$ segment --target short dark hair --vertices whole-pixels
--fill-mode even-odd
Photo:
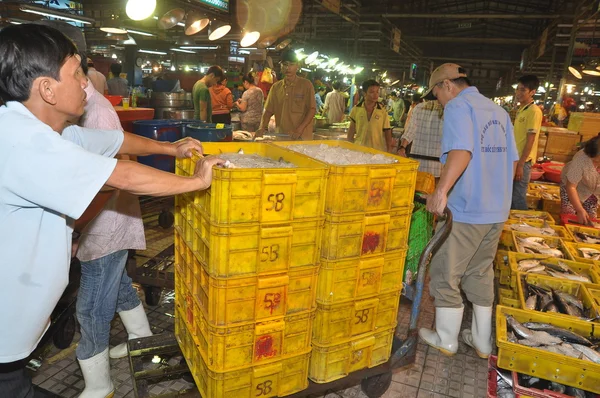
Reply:
[[[322,86],[318,86],[317,88],[317,92],[322,91],[326,91],[326,87]]]
[[[334,81],[332,85],[333,89],[338,90],[340,90],[342,85],[341,84],[339,81]]]
[[[600,133],[599,135],[587,141],[584,145],[584,152],[587,156],[591,158],[595,158],[599,154],[600,144]]]
[[[453,83],[460,87],[463,87],[468,86],[466,87],[473,86],[468,78],[468,77],[461,77],[451,80]]]
[[[419,103],[423,102],[423,100],[422,95],[418,93],[414,93],[412,96],[412,102],[415,103]]]
[[[222,68],[221,67],[217,65],[212,65],[214,66],[209,67],[206,73],[206,75],[210,74],[212,73],[219,81],[224,77],[224,73]]]
[[[119,63],[114,63],[110,65],[110,70],[114,77],[119,77],[122,70],[122,65]]]
[[[536,90],[540,87],[540,82],[536,75],[525,75],[523,76],[522,76],[518,79],[518,83],[520,83],[529,90]]]
[[[242,80],[250,84],[255,84],[254,75],[250,72],[249,74],[243,75]]]
[[[58,30],[47,26],[32,24],[24,24],[6,27],[0,31],[0,96],[4,102],[11,101],[25,102],[29,99],[33,82],[37,77],[50,77],[56,80],[60,80],[60,70],[68,58],[78,54],[77,48],[73,42]]]
[[[377,81],[373,79],[369,79],[369,80],[364,81],[361,86],[362,90],[366,93],[370,87],[376,86],[378,87],[382,86]]]

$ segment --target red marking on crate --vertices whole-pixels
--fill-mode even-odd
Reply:
[[[370,253],[375,252],[380,243],[380,234],[375,232],[366,232],[363,237],[362,252],[362,254],[366,254]]]
[[[381,203],[385,195],[385,182],[381,181],[374,181],[371,185],[368,196],[368,205],[373,205],[377,206]]]
[[[270,335],[266,335],[260,337],[255,344],[255,359],[258,360],[265,358],[270,358],[276,355],[277,353],[273,346],[273,337]]]
[[[281,294],[279,293],[266,293],[265,296],[264,301],[265,305],[265,309],[269,309],[271,315],[272,314],[274,313],[272,312],[278,308],[281,301]]]

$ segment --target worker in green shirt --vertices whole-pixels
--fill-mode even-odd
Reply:
[[[224,77],[224,72],[220,66],[215,65],[210,67],[204,77],[203,77],[194,84],[192,92],[194,109],[194,119],[198,119],[203,122],[212,123],[212,106],[209,88],[210,87],[220,82]]]

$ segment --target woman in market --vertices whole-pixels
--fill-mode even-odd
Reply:
[[[562,171],[560,193],[561,191],[561,214],[566,214],[577,215],[578,222],[585,225],[591,224],[591,219],[595,219],[598,205],[598,198],[600,194],[600,135],[586,142],[583,149],[576,153],[571,162],[567,163]]]
[[[242,130],[250,132],[254,132],[259,128],[262,115],[264,98],[263,91],[255,85],[254,75],[249,73],[242,78],[245,91],[243,92],[242,97],[235,103],[241,112],[240,119],[242,126]]]

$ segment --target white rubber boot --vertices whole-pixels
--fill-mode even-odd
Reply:
[[[85,387],[79,398],[112,398],[114,395],[114,386],[110,376],[109,357],[108,348],[102,352],[88,359],[78,361],[81,368],[85,383]]]
[[[473,304],[472,325],[470,330],[466,329],[462,331],[462,339],[466,344],[475,349],[479,357],[487,359],[491,353],[492,349],[492,339],[491,335],[492,329],[492,307],[484,307]]]
[[[423,328],[419,329],[419,335],[424,342],[437,349],[444,354],[451,356],[457,352],[458,348],[458,337],[463,315],[464,307],[456,308],[440,307],[436,307],[435,312],[435,330]]]
[[[128,334],[128,338],[129,340],[142,337],[147,337],[153,334],[150,328],[147,316],[144,309],[143,304],[141,304],[131,310],[118,312]],[[110,349],[110,358],[116,359],[127,356],[127,343],[125,342]]]

